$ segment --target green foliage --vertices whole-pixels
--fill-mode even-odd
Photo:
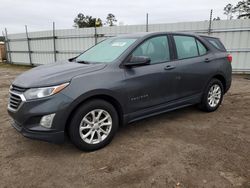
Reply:
[[[0,42],[4,42],[5,38],[6,37],[0,36]]]
[[[216,18],[213,18],[213,21],[216,21],[221,20],[220,17],[217,16]]]
[[[102,24],[102,20],[99,18],[94,18],[91,16],[86,15],[86,16],[83,14],[81,13],[80,12],[74,20],[74,27],[80,28],[93,27],[100,27],[104,24]]]
[[[99,18],[95,18],[91,16],[86,15],[86,17],[83,13],[79,13],[75,19],[74,20],[74,24],[73,26],[77,28],[95,27],[99,27],[103,26],[103,23],[101,19]],[[110,13],[109,13],[106,18],[106,24],[110,26],[114,26],[117,21],[114,14]]]
[[[250,16],[250,0],[245,0],[247,1],[242,0],[244,1],[239,1],[238,3],[234,8],[235,12],[238,12],[238,18],[243,18],[247,19],[248,18],[249,20]]]
[[[234,9],[233,5],[229,3],[230,4],[227,4],[224,8],[224,14],[227,15],[227,19],[231,19],[230,20],[234,17],[233,16],[232,14],[234,13]]]
[[[250,19],[250,0],[241,0],[243,1],[239,1],[236,5],[236,6],[231,5],[233,4],[227,4],[224,9],[224,14],[227,15],[227,19],[232,19],[234,14],[236,14],[236,17],[239,19],[243,18],[244,19]]]
[[[114,26],[115,24],[113,23],[117,22],[117,19],[116,19],[114,14],[110,13],[107,15],[106,22],[109,26]]]

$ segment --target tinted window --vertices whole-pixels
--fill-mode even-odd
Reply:
[[[226,51],[226,50],[224,46],[220,41],[220,40],[216,38],[204,37],[206,40],[216,48],[222,51]]]
[[[109,38],[111,39],[103,40],[105,41],[99,43],[95,46],[91,48],[79,56],[76,60],[77,61],[81,61],[103,63],[109,63],[113,61],[117,58],[132,44],[136,41],[136,39],[122,38]]]
[[[169,49],[168,40],[166,36],[160,36],[156,37],[149,39],[143,43],[134,51],[132,55],[135,56],[146,56],[150,58],[151,60],[151,64],[155,63],[168,61],[170,60],[170,56]]]
[[[178,59],[181,59],[194,57],[198,56],[198,51],[196,43],[196,39],[194,37],[186,36],[181,36],[177,35],[179,36],[174,36],[174,39],[176,47]]]
[[[206,48],[200,41],[196,40],[197,42],[199,53],[199,55],[203,55],[207,53],[207,49]]]

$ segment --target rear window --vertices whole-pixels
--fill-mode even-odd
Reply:
[[[219,39],[215,38],[207,37],[202,37],[204,38],[212,45],[216,48],[222,51],[226,51],[225,47],[224,46]]]

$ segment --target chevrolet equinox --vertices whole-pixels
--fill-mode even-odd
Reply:
[[[78,56],[69,60],[36,67],[22,74],[15,79],[10,87],[8,107],[8,112],[11,117],[11,124],[26,137],[57,143],[64,142],[65,132],[69,135],[70,140],[80,149],[89,151],[99,149],[111,142],[119,126],[162,113],[188,106],[197,104],[200,109],[209,112],[215,111],[220,105],[224,95],[230,87],[232,70],[231,65],[232,58],[218,38],[194,34],[165,32],[140,33],[108,38],[89,49]]]

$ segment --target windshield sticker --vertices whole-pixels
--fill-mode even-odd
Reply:
[[[114,42],[114,44],[113,42],[111,46],[116,47],[122,47],[126,45],[126,42]]]

